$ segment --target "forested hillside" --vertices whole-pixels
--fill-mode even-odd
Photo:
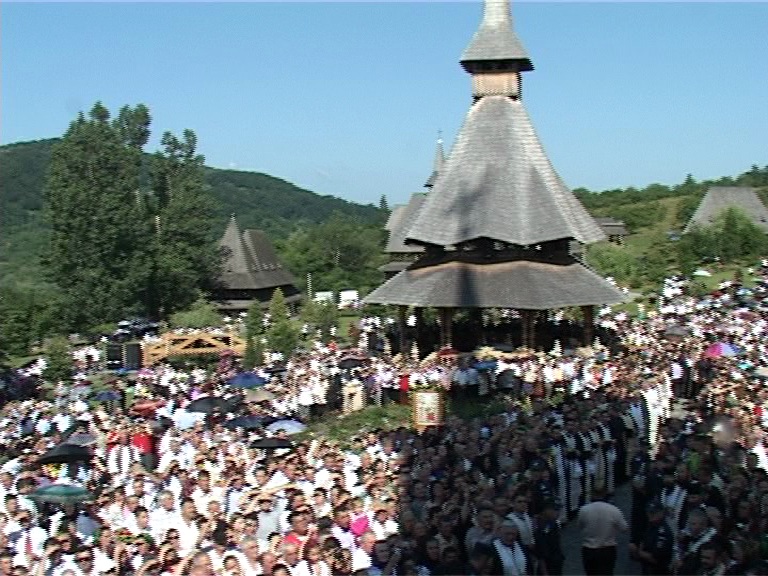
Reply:
[[[237,214],[242,226],[266,229],[272,235],[285,238],[298,226],[304,223],[321,223],[337,211],[344,213],[348,217],[371,223],[381,221],[380,210],[372,205],[364,206],[330,196],[322,196],[297,187],[290,183],[275,177],[260,173],[206,168],[206,180],[217,202],[222,231],[230,213]],[[0,213],[2,220],[1,238],[13,232],[19,227],[33,222],[39,225],[40,210],[42,206],[42,191],[52,147],[56,139],[12,144],[0,147]]]
[[[351,222],[379,225],[385,218],[381,210],[372,205],[361,205],[330,196],[322,196],[300,188],[279,178],[259,173],[205,168],[205,179],[216,202],[217,228],[223,232],[228,216],[235,213],[242,228],[262,228],[279,244],[300,228],[325,222],[335,213],[340,213]],[[42,216],[43,188],[52,147],[56,139],[12,144],[0,147],[0,285],[19,286],[40,285],[42,281],[38,260],[47,243],[47,228]]]

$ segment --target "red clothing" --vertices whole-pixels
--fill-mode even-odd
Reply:
[[[139,451],[143,454],[149,454],[153,452],[153,439],[151,435],[143,433],[133,435],[132,440],[132,445],[138,448]]]
[[[106,448],[107,452],[111,451],[112,449],[120,444],[120,433],[113,431],[108,431],[106,438]]]
[[[403,374],[405,375],[400,375],[399,380],[399,389],[402,391],[407,392],[409,389],[409,381],[410,375],[408,374]]]
[[[305,535],[304,537],[300,536],[294,532],[291,532],[285,536],[284,541],[285,544],[293,544],[300,548],[304,545],[308,538]]]

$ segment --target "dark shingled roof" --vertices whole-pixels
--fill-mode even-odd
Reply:
[[[504,61],[515,60],[520,62],[520,71],[529,71],[533,69],[531,61],[522,44],[512,29],[509,0],[485,0],[483,18],[480,26],[462,55],[461,62],[466,67],[467,62],[492,61]]]
[[[399,212],[397,221],[393,222],[393,227],[389,229],[389,236],[387,244],[385,248],[385,253],[419,253],[423,251],[422,246],[410,245],[405,244],[406,235],[407,231],[411,229],[413,223],[427,198],[427,193],[416,193],[411,196],[409,203]]]
[[[253,302],[253,300],[221,300],[216,303],[217,308],[220,310],[230,311],[247,310]],[[287,295],[285,298],[286,303],[290,304],[300,302],[302,298],[301,294]],[[266,301],[262,303],[262,308],[268,308],[270,302]]]
[[[470,109],[440,176],[407,234],[407,238],[418,243],[446,246],[484,237],[520,245],[531,245],[556,239],[573,238],[586,244],[606,239],[604,233],[556,173],[547,157],[521,101],[504,96],[485,96],[476,102]]]
[[[449,262],[435,266],[405,270],[396,275],[364,298],[366,304],[387,304],[424,307],[474,308],[495,308],[541,310],[555,309],[573,306],[614,304],[627,300],[622,292],[585,266],[575,261],[565,265],[519,260],[515,261],[489,264],[473,264],[462,262]]]
[[[710,187],[686,227],[684,233],[690,231],[694,225],[703,226],[710,226],[723,211],[730,207],[739,208],[747,215],[751,217],[754,224],[768,232],[768,210],[757,194],[757,189],[749,187]]]
[[[232,217],[219,244],[226,252],[222,275],[220,280],[225,288],[235,290],[256,290],[260,289],[295,285],[295,277],[284,268],[267,236],[261,230],[247,230],[241,233],[234,217]]]

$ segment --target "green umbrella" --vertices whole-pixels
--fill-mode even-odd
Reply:
[[[89,491],[81,487],[65,484],[51,484],[37,489],[29,495],[33,499],[42,502],[46,502],[62,504],[75,504],[83,502],[92,501],[95,499],[95,495]]]

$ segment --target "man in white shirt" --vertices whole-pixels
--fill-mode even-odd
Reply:
[[[178,524],[180,520],[180,515],[176,508],[173,494],[169,491],[162,491],[158,497],[158,507],[150,512],[150,523],[153,539],[157,542],[163,542],[167,530]]]
[[[27,511],[23,511],[17,516],[17,521],[22,528],[13,548],[16,553],[16,557],[13,563],[20,563],[30,569],[32,568],[32,562],[42,557],[44,552],[44,545],[48,535],[44,529],[37,525],[33,524],[31,514]]]
[[[578,516],[578,525],[582,534],[582,557],[584,569],[587,576],[594,575],[612,575],[615,566],[617,550],[617,537],[619,532],[624,532],[628,530],[628,525],[621,511],[615,506],[603,500],[606,496],[604,487],[597,486],[593,490],[592,502],[580,508]]]
[[[359,537],[358,546],[353,549],[352,554],[352,573],[362,570],[366,570],[372,566],[372,560],[371,556],[377,540],[376,536],[373,532],[369,531],[364,533]]]
[[[223,492],[221,488],[211,486],[210,473],[204,470],[199,472],[197,480],[197,486],[190,496],[195,503],[198,514],[203,515],[207,514],[210,502],[215,501],[223,504]]]

